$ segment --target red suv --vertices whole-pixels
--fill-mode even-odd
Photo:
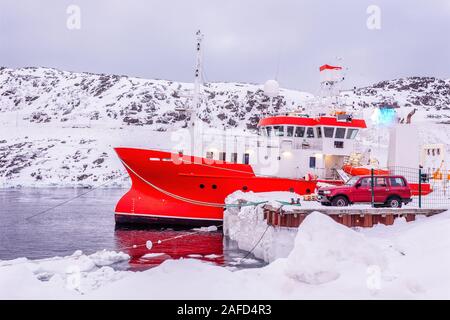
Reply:
[[[356,203],[370,203],[372,198],[371,185],[371,176],[354,176],[342,186],[328,187],[319,188],[318,193],[318,198],[322,205],[343,206]],[[374,176],[374,202],[376,206],[386,206],[394,208],[400,208],[402,204],[406,204],[412,201],[410,189],[406,180],[403,176],[379,175]]]

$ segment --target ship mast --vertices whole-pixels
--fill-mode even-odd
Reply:
[[[186,127],[193,127],[197,119],[197,111],[200,109],[201,101],[200,97],[201,93],[201,85],[203,84],[202,69],[202,60],[201,43],[203,39],[203,35],[199,29],[196,33],[196,63],[194,77],[194,84],[193,95],[192,93],[186,96],[187,100],[185,104],[181,106],[176,106],[174,110],[180,113],[180,115],[185,115],[186,123]],[[188,123],[188,118],[190,119]]]
[[[200,108],[201,101],[200,98],[200,90],[203,83],[202,70],[202,48],[201,44],[203,39],[203,35],[199,29],[196,33],[196,60],[195,75],[194,88],[193,105],[191,109],[190,115],[191,121],[191,126],[194,126],[197,116],[197,112]]]

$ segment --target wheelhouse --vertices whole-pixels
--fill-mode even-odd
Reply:
[[[348,154],[348,150],[353,147],[353,141],[356,137],[360,129],[366,128],[365,120],[359,119],[354,119],[349,115],[340,115],[335,117],[327,116],[312,118],[300,115],[301,116],[275,116],[261,119],[258,125],[260,135],[267,137],[276,137],[285,138],[294,141],[312,142],[309,144],[300,144],[300,148],[312,148],[313,146],[321,149],[325,152],[329,152],[333,154]]]
[[[366,128],[366,122],[362,119],[355,119],[351,115],[342,113],[331,116],[322,116],[314,118],[299,114],[281,115],[268,117],[261,119],[258,125],[260,136],[264,139],[271,140],[275,139],[279,140],[281,160],[285,160],[281,167],[287,171],[297,170],[297,168],[306,167],[309,171],[321,176],[329,178],[338,178],[338,170],[342,167],[345,158],[353,152],[355,148],[355,140],[360,130]],[[289,154],[291,153],[295,156],[283,159],[283,154]]]

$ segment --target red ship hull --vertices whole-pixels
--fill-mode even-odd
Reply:
[[[223,216],[223,207],[225,199],[228,195],[238,190],[259,192],[276,191],[292,191],[302,195],[314,192],[316,185],[316,181],[307,181],[303,179],[293,179],[256,176],[250,165],[214,161],[214,163],[209,159],[183,155],[163,151],[127,148],[115,148],[116,152],[130,175],[132,182],[132,188],[118,201],[115,212],[116,222],[120,224],[125,223],[176,225],[205,226],[222,224]]]

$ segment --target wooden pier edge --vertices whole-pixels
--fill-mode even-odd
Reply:
[[[430,209],[408,208],[400,208],[396,209],[388,208],[365,208],[361,209],[355,208],[331,208],[327,207],[319,208],[294,208],[284,209],[283,206],[277,208],[267,204],[263,206],[264,218],[269,225],[279,227],[297,228],[302,222],[308,214],[316,211],[327,215],[337,222],[350,227],[364,227],[369,228],[376,224],[392,225],[395,219],[404,217],[407,222],[415,221],[416,216],[424,216],[429,217],[446,211],[449,209]]]

